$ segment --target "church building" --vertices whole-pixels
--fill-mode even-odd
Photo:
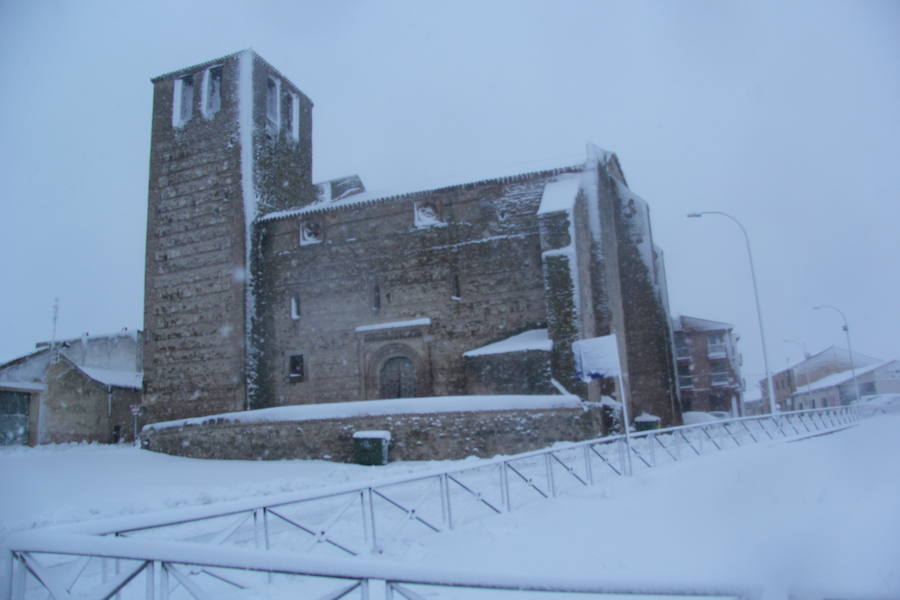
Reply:
[[[372,193],[358,176],[312,182],[312,102],[294,83],[249,49],[153,79],[154,91],[147,230],[144,336],[144,404],[149,423],[274,406],[409,397],[509,394],[574,394],[586,401],[598,401],[614,384],[600,380],[585,382],[577,378],[572,343],[615,333],[632,416],[647,412],[661,418],[664,425],[680,423],[663,258],[652,237],[647,203],[631,192],[616,155],[588,145],[584,161],[471,181],[448,182],[430,189]]]

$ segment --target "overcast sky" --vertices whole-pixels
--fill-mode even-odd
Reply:
[[[460,180],[519,164],[523,172],[550,159],[565,164],[582,161],[588,140],[619,155],[632,191],[649,201],[655,242],[665,250],[672,312],[735,323],[749,384],[764,373],[746,246],[737,226],[723,217],[685,218],[687,212],[709,210],[730,212],[746,225],[753,249],[772,370],[801,358],[800,341],[812,352],[845,343],[839,314],[810,307],[828,303],[845,311],[855,352],[900,359],[900,1],[788,2],[666,1],[242,2],[0,1],[0,257],[0,362],[16,357],[51,336],[54,298],[59,298],[58,338],[141,328],[152,77],[252,46],[314,101],[314,175],[317,180],[358,172],[369,189],[384,190],[457,174]]]

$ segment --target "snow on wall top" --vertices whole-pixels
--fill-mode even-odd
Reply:
[[[126,371],[78,366],[79,370],[92,379],[104,385],[133,389],[142,389],[143,376],[143,372],[139,371]]]
[[[412,320],[387,322],[360,326],[355,329],[356,332],[362,332],[396,328],[420,326],[427,326],[431,325],[431,318],[421,318]]]
[[[581,182],[579,176],[569,176],[567,177],[562,177],[555,181],[550,182],[545,185],[540,205],[538,211],[539,215],[563,211],[571,211],[574,205]]]
[[[438,177],[421,184],[411,183],[406,186],[390,191],[366,191],[336,200],[320,200],[306,206],[269,213],[259,218],[258,222],[274,221],[307,214],[346,208],[416,196],[453,188],[461,188],[489,183],[518,181],[536,176],[580,172],[583,168],[583,164],[561,166],[557,160],[526,172],[521,172],[521,163],[507,169],[496,169],[491,175],[473,174],[467,177],[454,176]]]
[[[526,351],[532,350],[549,351],[552,349],[552,342],[549,338],[547,329],[536,329],[527,331],[498,342],[465,352],[463,356],[469,357],[496,354]]]
[[[499,396],[451,396],[360,401],[288,406],[229,413],[150,424],[144,427],[146,431],[193,425],[221,419],[239,423],[250,423],[336,419],[408,414],[423,414],[478,411],[573,409],[581,407],[581,399],[572,395],[503,395]]]

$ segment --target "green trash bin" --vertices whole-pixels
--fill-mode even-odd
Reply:
[[[639,416],[634,419],[634,428],[637,432],[650,430],[659,429],[661,425],[661,420],[659,417],[644,412]]]
[[[356,464],[365,465],[384,465],[388,463],[389,449],[391,435],[389,431],[379,430],[373,430],[369,431],[358,431],[353,434],[354,458]]]

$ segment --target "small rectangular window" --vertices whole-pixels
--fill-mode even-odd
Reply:
[[[303,381],[305,377],[304,364],[304,359],[303,355],[292,355],[289,359],[289,378],[291,382]]]
[[[300,308],[300,301],[299,296],[291,296],[290,303],[290,314],[292,320],[299,320],[301,315]]]
[[[323,239],[323,234],[321,226],[318,222],[307,221],[300,224],[300,228],[299,245],[303,246],[321,243]]]
[[[266,112],[268,123],[277,131],[280,127],[280,81],[272,78],[267,78]]]
[[[204,73],[201,104],[203,112],[205,118],[210,119],[221,109],[221,98],[222,66],[208,68]]]
[[[173,125],[180,128],[192,118],[193,99],[193,75],[188,75],[175,80],[173,94]]]

